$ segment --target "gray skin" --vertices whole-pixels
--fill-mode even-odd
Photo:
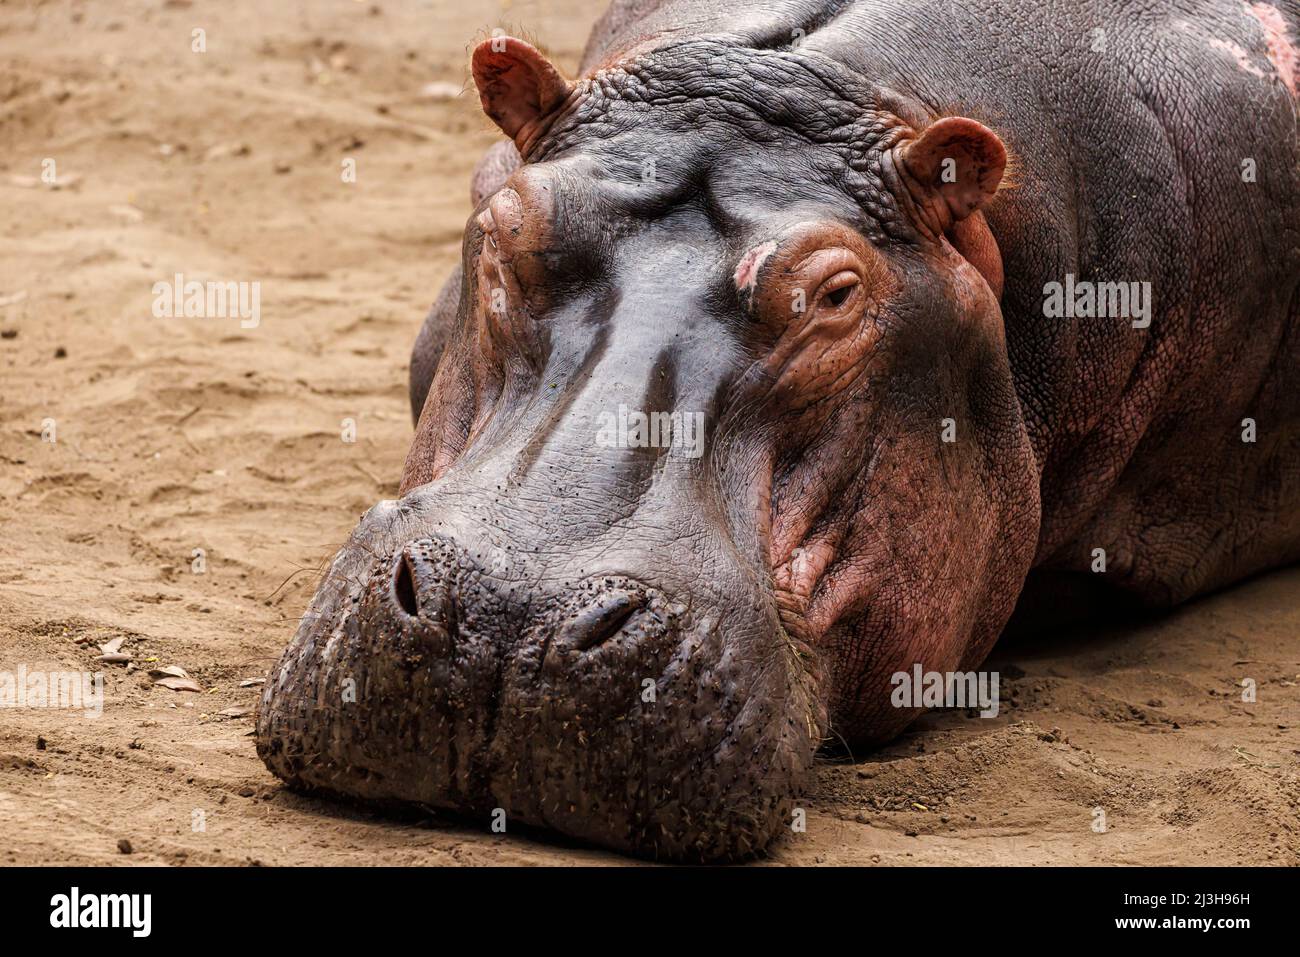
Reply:
[[[1300,45],[1295,2],[1253,11],[1237,0],[1014,2],[616,2],[593,31],[576,85],[566,86],[521,45],[474,56],[484,107],[516,139],[492,149],[476,173],[462,261],[422,328],[410,366],[416,432],[398,500],[375,505],[338,554],[267,688],[258,715],[258,753],[291,786],[361,799],[416,802],[488,820],[492,813],[645,856],[712,861],[755,854],[785,829],[818,747],[831,740],[867,745],[897,734],[918,712],[890,703],[894,672],[977,668],[1018,606],[1068,620],[1082,604],[1168,606],[1300,557],[1300,164],[1290,50]],[[1151,283],[1150,327],[1121,318],[1047,318],[1043,291],[1067,277]],[[596,442],[603,416],[619,408],[704,413],[703,456]],[[810,318],[776,308],[829,243],[856,264],[847,306],[819,285]],[[934,143],[958,153],[956,185],[933,176]]]

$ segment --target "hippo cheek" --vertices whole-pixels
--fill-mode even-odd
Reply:
[[[720,615],[698,614],[655,589],[623,576],[591,577],[544,599],[513,590],[464,549],[443,538],[411,541],[390,557],[374,560],[329,615],[305,621],[265,688],[258,719],[258,752],[270,769],[294,787],[371,800],[413,802],[477,819],[544,827],[631,853],[674,860],[723,860],[747,856],[765,847],[789,823],[792,798],[805,780],[824,721],[810,667],[789,642],[739,640],[736,633],[771,636],[780,629],[755,627],[767,610],[761,602]]]

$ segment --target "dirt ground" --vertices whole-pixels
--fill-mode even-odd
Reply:
[[[393,494],[410,433],[405,383],[408,352],[423,314],[458,252],[473,161],[497,136],[463,88],[469,44],[494,26],[523,26],[571,72],[600,3],[545,0],[522,4],[118,0],[112,4],[0,1],[0,669],[103,671],[107,701],[101,717],[51,708],[0,711],[0,863],[379,864],[624,863],[624,858],[531,835],[495,835],[450,820],[382,817],[285,792],[256,759],[251,731],[256,685],[290,636],[317,569],[371,503]],[[808,802],[807,830],[777,845],[771,863],[1300,864],[1300,570],[1291,569],[1202,601],[1154,623],[1024,640],[998,651],[1004,706],[995,720],[932,714],[892,747],[852,763],[823,763]],[[154,282],[185,278],[261,282],[261,324],[244,329],[237,318],[154,318]],[[182,666],[204,690],[173,691],[150,683],[148,668]],[[98,663],[99,646],[117,637],[133,666]],[[1257,701],[1242,702],[1241,679],[1256,681]],[[355,422],[356,442],[343,442],[344,419]],[[191,50],[200,28],[207,52]]]

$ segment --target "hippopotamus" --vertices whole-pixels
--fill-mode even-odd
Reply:
[[[537,827],[639,856],[684,862],[746,859],[790,830],[820,749],[834,742],[862,750],[898,736],[923,706],[896,700],[893,675],[977,670],[1009,623],[1034,608],[1035,628],[1052,629],[1095,607],[1165,608],[1300,557],[1300,153],[1296,125],[1300,24],[1291,0],[1149,0],[1119,5],[1101,0],[616,0],[593,30],[574,80],[523,39],[492,35],[472,49],[471,72],[485,113],[504,135],[476,168],[460,260],[420,330],[409,367],[415,430],[396,499],[370,508],[332,562],[260,700],[256,747],[269,769],[294,788],[369,802],[419,805],[491,825]]]

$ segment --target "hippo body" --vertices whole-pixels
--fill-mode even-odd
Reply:
[[[529,45],[507,38],[476,49],[473,70],[486,111],[508,135],[476,169],[463,259],[422,326],[410,367],[416,431],[398,502],[376,505],[340,553],[262,698],[258,752],[291,785],[518,818],[635,853],[684,859],[725,859],[759,851],[779,832],[819,744],[831,738],[870,744],[897,734],[918,712],[891,702],[891,674],[976,669],[1016,609],[1050,623],[1100,603],[1166,607],[1300,557],[1300,146],[1296,108],[1300,7],[1290,2],[826,2],[616,2],[592,31],[577,83],[566,81]],[[707,425],[702,455],[591,440],[615,410],[699,411]],[[357,696],[344,707],[332,703],[351,677]]]

